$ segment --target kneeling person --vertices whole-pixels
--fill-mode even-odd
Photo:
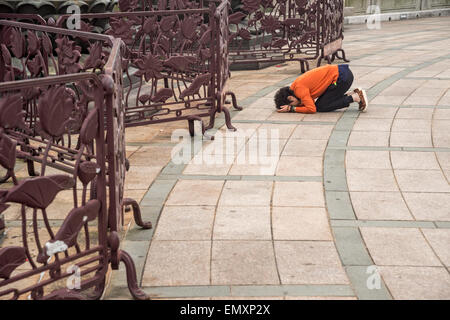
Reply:
[[[348,65],[344,64],[340,65],[328,65],[313,69],[301,75],[292,83],[290,87],[284,87],[277,91],[274,99],[278,112],[294,112],[305,113],[328,112],[347,107],[353,102],[359,103],[359,111],[366,112],[368,105],[368,99],[365,91],[360,88],[355,89],[352,93],[347,93],[353,82],[354,77]]]

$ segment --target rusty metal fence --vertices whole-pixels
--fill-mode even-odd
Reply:
[[[125,263],[130,291],[135,298],[143,300],[147,296],[138,288],[133,260],[127,253],[119,249],[119,231],[124,204],[132,204],[133,200],[123,199],[123,186],[125,175],[125,149],[123,137],[122,72],[121,52],[123,48],[122,41],[109,36],[8,21],[0,21],[1,56],[0,111],[0,165],[8,172],[2,181],[11,179],[14,187],[0,192],[0,211],[18,210],[9,204],[20,205],[21,233],[22,245],[4,246],[0,251],[0,298],[66,299],[98,298],[103,294],[108,268],[117,269],[121,260]],[[62,214],[63,222],[55,227],[50,222],[46,211],[66,189],[71,190],[73,203],[68,212]],[[17,157],[27,161],[30,178],[18,179],[14,170]],[[152,226],[137,219],[145,229]],[[68,279],[72,280],[73,287],[68,286]],[[84,55],[82,47],[89,53]],[[40,168],[37,174],[36,163]]]

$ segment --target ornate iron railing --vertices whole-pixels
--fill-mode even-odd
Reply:
[[[274,62],[299,61],[302,72],[309,69],[309,61],[318,59],[317,66],[324,60],[331,64],[337,57],[349,63],[342,48],[343,34],[343,0],[243,0],[238,8],[230,9],[228,23],[230,28],[229,37],[229,58],[231,64],[246,64],[256,62]],[[173,10],[199,8],[203,8],[206,2],[219,4],[221,0],[209,0],[192,1],[184,0],[172,1],[160,0],[156,1],[146,0],[120,0],[118,4],[121,11],[126,12],[141,10],[153,11],[158,10]],[[7,18],[6,14],[0,17]],[[104,21],[100,24],[104,26]]]
[[[224,12],[228,7],[228,2],[224,0],[217,8],[213,2],[206,8],[192,5],[193,9],[149,11],[134,11],[117,13],[89,14],[81,15],[83,29],[89,31],[95,21],[106,21],[106,34],[122,39],[126,46],[123,58],[123,68],[126,75],[125,110],[125,126],[135,126],[188,119],[191,130],[194,119],[202,121],[202,117],[209,117],[209,125],[202,125],[204,131],[213,127],[216,112],[224,112],[228,129],[236,130],[231,124],[229,112],[225,105],[225,96],[231,96],[234,107],[240,110],[233,93],[224,90],[229,73],[227,35],[224,28],[227,24],[227,16]],[[70,17],[66,15],[60,17],[57,22],[58,27],[65,27],[65,21]],[[118,2],[126,9],[123,2]]]
[[[6,211],[9,203],[21,204],[22,246],[8,246],[0,249],[0,297],[22,298],[29,293],[32,299],[81,298],[99,298],[103,292],[108,266],[116,270],[121,260],[126,266],[129,286],[134,298],[146,298],[145,294],[138,289],[133,261],[126,252],[119,250],[119,238],[117,232],[120,227],[123,204],[132,204],[133,200],[123,199],[123,186],[126,162],[123,135],[122,74],[121,41],[108,36],[8,21],[0,21],[1,56],[0,111],[0,165],[8,171],[4,181],[11,177],[15,187],[0,192],[0,211]],[[67,215],[56,233],[51,225],[45,211],[63,189],[73,189],[73,208]],[[14,170],[16,157],[27,160],[29,174],[35,177],[17,181]],[[80,278],[79,285],[72,290],[67,289],[62,280],[73,276]],[[33,246],[27,231],[27,221],[32,212]],[[48,167],[56,169],[65,175],[46,175]],[[63,269],[73,265],[79,268],[75,276]],[[35,173],[35,162],[40,164],[40,174]],[[94,287],[88,296],[80,293]],[[147,228],[152,225],[142,223],[138,216],[138,223]],[[83,46],[90,55],[83,55]],[[89,228],[89,222],[95,226],[95,230]],[[84,238],[79,234],[84,227]],[[84,242],[84,249],[78,242]],[[36,283],[30,284],[37,277]]]
[[[302,72],[309,69],[308,60],[314,60],[318,58],[318,67],[324,58],[329,62],[337,57],[336,52],[342,52],[342,58],[347,61],[341,47],[343,36],[343,0],[243,0],[241,8],[231,13],[229,17],[230,33],[230,57],[231,63],[239,64],[253,62],[272,62],[299,61]]]
[[[344,17],[343,12],[344,4],[344,0],[328,0],[320,2],[321,10],[321,19],[320,28],[321,44],[320,48],[321,52],[317,65],[320,66],[322,60],[324,59],[329,63],[333,62],[336,58],[341,59],[346,62],[350,61],[346,59],[345,52],[342,48],[342,42],[344,38],[343,31],[343,25]]]
[[[274,62],[299,61],[302,72],[309,69],[309,61],[318,59],[317,66],[319,66],[324,58],[329,64],[337,58],[348,61],[342,48],[343,32],[343,0],[242,0],[241,5],[233,9],[229,5],[229,16],[228,20],[229,30],[228,43],[230,64],[247,64],[257,62]],[[219,0],[202,1],[198,2],[185,0],[173,1],[160,0],[151,6],[152,1],[142,0],[119,0],[119,7],[122,11],[166,9],[175,10],[195,7],[204,3],[219,3]]]

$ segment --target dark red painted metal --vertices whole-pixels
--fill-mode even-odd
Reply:
[[[233,12],[230,7],[230,17],[228,21],[230,28],[229,42],[230,46],[230,63],[243,64],[255,62],[274,62],[299,61],[302,72],[310,68],[308,61],[318,59],[317,67],[325,59],[329,64],[337,58],[349,63],[342,48],[343,32],[343,0],[242,0],[242,6]],[[155,2],[148,0],[119,0],[119,8],[124,12],[129,12],[141,10],[151,11],[158,10],[172,10],[202,8],[205,2],[220,3],[220,0],[202,1],[192,1],[184,0],[172,1],[160,0]],[[0,17],[17,19],[17,16],[0,14]],[[35,21],[41,22],[42,18],[35,16]]]
[[[337,57],[337,52],[342,52],[342,58],[347,61],[341,46],[343,37],[343,0],[243,0],[241,9],[231,13],[229,17],[230,33],[230,57],[231,63],[240,64],[246,64],[254,62],[274,62],[299,61],[302,72],[309,69],[308,60],[314,60],[319,58],[317,67],[324,58],[330,63]]]
[[[3,210],[5,210],[7,207],[4,205],[0,205],[0,240],[4,235],[5,225],[4,218],[2,214]]]
[[[181,120],[193,121],[202,117],[209,117],[209,125],[203,126],[205,130],[213,128],[216,112],[224,112],[228,129],[234,130],[225,101],[225,96],[231,96],[234,108],[240,110],[233,93],[224,90],[229,76],[228,51],[228,35],[227,26],[229,3],[225,0],[217,7],[213,2],[207,7],[202,7],[203,3],[178,1],[174,8],[185,8],[178,10],[145,11],[80,15],[81,19],[89,25],[98,20],[108,21],[110,28],[105,31],[106,34],[122,39],[127,46],[123,56],[123,67],[128,85],[125,94],[125,126],[135,126]],[[67,15],[59,18],[56,25],[64,28]],[[128,3],[120,1],[121,7],[129,9],[137,1]],[[171,2],[165,4],[170,7],[160,5],[163,9],[170,8]]]
[[[28,294],[34,299],[65,299],[98,298],[102,295],[109,265],[116,269],[121,261],[125,263],[131,293],[135,298],[144,299],[148,297],[138,287],[134,265],[130,256],[119,249],[117,233],[120,227],[123,204],[123,188],[126,166],[123,124],[122,83],[122,42],[110,36],[43,26],[0,20],[1,71],[0,94],[0,165],[6,169],[16,185],[11,189],[0,192],[0,210],[5,211],[8,202],[22,205],[22,249],[4,247],[0,252],[0,297],[18,298]],[[53,230],[45,211],[60,191],[66,189],[73,189],[73,207],[58,230]],[[30,178],[18,182],[14,173],[15,157],[28,161],[30,174],[37,175],[34,171],[34,162],[40,163],[41,169],[38,177]],[[81,283],[79,289],[68,290],[62,282],[73,275],[65,271],[67,267],[74,264],[81,268]],[[31,214],[34,242],[28,241],[27,230]],[[46,167],[58,168],[64,175],[46,175]],[[35,283],[23,285],[23,280],[32,279],[41,274],[46,276]],[[150,227],[140,219],[139,211],[135,211],[138,222],[145,227]],[[84,49],[90,53],[86,59],[80,59]],[[25,270],[17,267],[22,266],[25,258],[29,267]],[[43,220],[44,228],[39,227],[38,217]],[[77,184],[81,184],[81,197],[77,189]],[[77,242],[84,238],[84,248]],[[87,228],[93,224],[95,230]]]
[[[329,63],[332,63],[336,58],[341,59],[345,62],[350,62],[346,57],[345,52],[342,48],[342,44],[344,37],[343,32],[344,12],[343,14],[344,0],[329,0],[321,2],[321,15],[322,19],[320,25],[321,47],[320,45],[321,53],[317,64],[319,67],[323,58]]]

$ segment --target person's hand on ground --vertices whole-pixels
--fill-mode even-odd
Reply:
[[[290,112],[290,106],[288,105],[283,105],[285,106],[281,106],[281,108],[276,111],[278,112],[282,112],[280,113],[286,112]]]

